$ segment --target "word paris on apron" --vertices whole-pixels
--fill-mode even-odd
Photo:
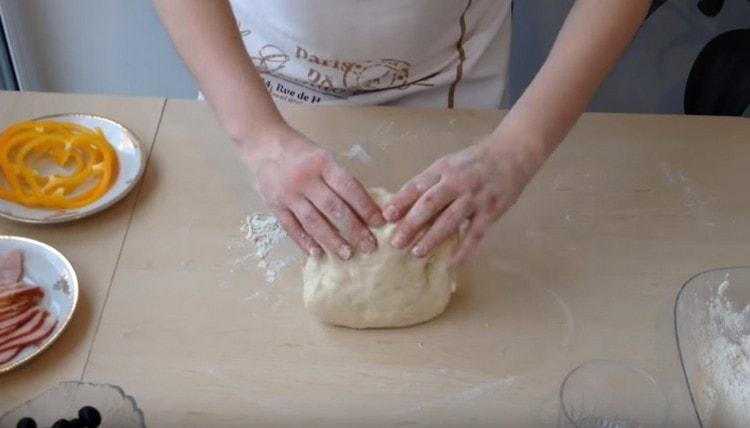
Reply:
[[[302,2],[295,0],[230,0],[247,51],[264,79],[269,92],[275,99],[293,103],[366,105],[383,104],[437,107],[498,108],[502,101],[506,85],[511,33],[510,0],[310,0]]]

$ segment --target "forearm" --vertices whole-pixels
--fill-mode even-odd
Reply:
[[[284,126],[284,121],[267,92],[265,85],[244,48],[231,8],[226,0],[154,0],[154,4],[176,47],[188,67],[197,80],[204,95],[213,107],[221,124],[239,146],[244,155],[254,151],[257,141],[263,141]]]
[[[546,61],[532,82],[499,126],[496,132],[501,135],[508,132],[527,136],[529,147],[526,156],[531,168],[536,169],[559,144],[585,109],[595,92],[612,69],[633,38],[644,18],[651,0],[577,0],[569,14]]]

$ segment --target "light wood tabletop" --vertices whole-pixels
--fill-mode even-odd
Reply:
[[[612,358],[648,371],[663,388],[670,402],[670,427],[696,426],[676,349],[672,311],[677,290],[693,274],[714,267],[750,264],[750,201],[746,190],[750,177],[750,122],[745,119],[646,115],[586,114],[530,185],[516,206],[495,226],[473,258],[460,270],[458,291],[445,313],[434,321],[404,329],[359,331],[322,325],[303,309],[299,252],[283,242],[272,256],[288,263],[271,282],[258,267],[254,247],[241,226],[251,214],[266,212],[233,148],[204,102],[168,100],[160,120],[161,101],[1,94],[0,125],[41,113],[32,107],[42,105],[58,111],[85,108],[123,121],[148,143],[159,125],[150,161],[136,201],[132,197],[96,218],[73,225],[43,229],[0,223],[2,230],[47,241],[68,256],[82,275],[83,304],[63,338],[36,361],[0,379],[0,410],[59,380],[80,379],[119,385],[136,399],[150,426],[556,426],[559,384],[567,373],[583,361]],[[497,125],[502,112],[389,108],[287,108],[282,111],[291,123],[331,150],[368,185],[395,188],[440,156],[468,145]],[[5,107],[8,99],[18,104],[16,109]]]
[[[76,222],[50,226],[24,225],[0,219],[0,235],[12,235],[32,238],[54,246],[67,257],[76,270],[81,288],[79,305],[71,322],[58,341],[49,349],[34,360],[16,370],[0,376],[0,413],[21,401],[25,400],[62,380],[80,380],[83,373],[106,298],[135,201],[135,194],[131,194],[113,207],[95,216]],[[0,129],[17,122],[55,113],[85,113],[101,115],[116,120],[131,129],[143,143],[145,153],[149,154],[166,100],[159,98],[133,98],[10,92],[0,91]]]

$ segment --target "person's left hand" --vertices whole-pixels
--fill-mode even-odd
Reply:
[[[445,240],[458,232],[464,222],[470,222],[451,256],[451,263],[459,263],[480,242],[489,227],[514,204],[536,169],[524,154],[528,147],[527,142],[504,138],[500,141],[494,136],[464,150],[442,157],[420,174],[408,181],[386,206],[384,216],[390,222],[400,221],[393,235],[392,246],[402,249],[411,246],[413,255],[421,258],[426,257]]]

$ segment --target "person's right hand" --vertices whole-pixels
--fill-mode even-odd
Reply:
[[[321,256],[323,248],[329,254],[336,254],[341,260],[348,260],[355,252],[370,253],[376,249],[376,241],[370,232],[368,226],[378,227],[385,224],[380,207],[375,203],[359,181],[337,162],[332,154],[292,128],[285,126],[269,137],[240,146],[242,155],[254,176],[256,189],[290,237],[305,251],[312,256]]]

